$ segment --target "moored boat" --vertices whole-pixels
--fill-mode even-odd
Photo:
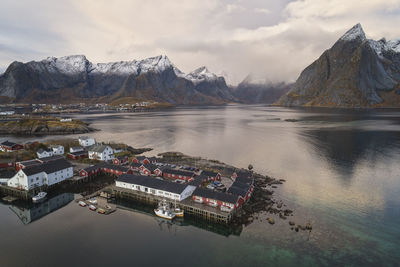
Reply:
[[[47,195],[47,193],[45,192],[39,192],[38,194],[32,197],[32,201],[35,203],[39,202],[45,199]]]
[[[89,205],[89,209],[93,211],[96,211],[97,208],[93,205]]]
[[[88,205],[84,202],[84,201],[80,201],[78,202],[79,206],[84,207]]]
[[[184,217],[184,211],[182,210],[178,207],[173,210],[175,211],[173,211],[177,218],[178,217]]]
[[[171,210],[169,206],[164,199],[163,201],[159,203],[159,205],[157,209],[154,209],[155,214],[160,217],[163,218],[170,220],[174,219],[176,216],[176,214]]]

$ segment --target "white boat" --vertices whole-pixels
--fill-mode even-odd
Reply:
[[[159,205],[157,209],[154,209],[155,214],[160,217],[163,218],[171,220],[175,218],[176,216],[176,214],[172,211],[171,210],[169,206],[164,199],[163,201],[159,203]]]
[[[184,212],[183,210],[176,206],[176,201],[175,199],[175,203],[173,212],[175,213],[176,217],[184,217]]]
[[[33,197],[32,196],[32,201],[35,203],[39,202],[45,199],[47,195],[47,193],[45,192],[39,192],[38,194]]]
[[[89,205],[89,209],[93,211],[96,211],[97,208],[93,205]]]
[[[88,205],[83,201],[79,201],[78,204],[82,207],[84,207]]]
[[[97,204],[97,200],[95,198],[91,198],[87,201],[91,204],[96,205]]]

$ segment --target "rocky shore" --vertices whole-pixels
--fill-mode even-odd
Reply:
[[[274,192],[273,190],[286,181],[283,179],[278,179],[265,175],[263,175],[253,172],[254,184],[254,190],[252,196],[249,201],[244,204],[241,209],[237,211],[232,221],[232,225],[247,225],[258,219],[261,212],[266,212],[272,215],[277,215],[281,220],[286,220],[293,215],[293,210],[289,209],[282,201],[276,200],[273,196]],[[172,164],[194,166],[201,169],[220,172],[222,176],[229,177],[234,173],[232,172],[243,170],[216,160],[210,160],[197,157],[193,157],[185,155],[179,152],[168,152],[157,155],[163,157],[163,161]],[[303,226],[290,220],[289,225],[291,229],[297,232],[300,230],[307,230],[311,231],[312,227],[310,223],[307,223]],[[275,219],[269,216],[266,221],[271,225],[275,224]],[[252,169],[251,165],[248,166]]]
[[[22,119],[6,120],[0,121],[0,135],[11,135],[30,136],[53,135],[61,135],[78,134],[82,134],[92,132],[97,130],[92,128],[88,124],[78,120],[63,122],[54,118],[29,118],[27,119]]]

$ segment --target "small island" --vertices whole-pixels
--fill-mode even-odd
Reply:
[[[82,121],[70,118],[62,118],[50,116],[10,116],[1,118],[0,123],[0,135],[40,136],[43,135],[58,135],[81,134],[96,131],[96,129],[89,127],[89,124]]]

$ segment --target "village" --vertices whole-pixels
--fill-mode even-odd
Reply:
[[[116,211],[101,199],[118,198],[143,203],[157,207],[154,212],[157,216],[167,219],[189,215],[220,223],[230,223],[236,214],[251,197],[255,187],[252,171],[241,169],[232,171],[230,175],[224,174],[210,168],[201,168],[175,163],[171,163],[163,157],[149,157],[133,154],[123,145],[101,143],[87,136],[81,136],[76,140],[72,140],[63,143],[55,141],[50,144],[44,144],[37,142],[29,142],[25,144],[20,144],[5,140],[0,146],[2,156],[9,154],[25,155],[12,160],[3,158],[0,164],[0,190],[4,201],[13,201],[20,199],[27,201],[40,202],[49,193],[60,185],[67,183],[78,185],[82,183],[90,183],[103,176],[111,177],[113,183],[77,200],[77,204],[102,214],[108,214]]]

